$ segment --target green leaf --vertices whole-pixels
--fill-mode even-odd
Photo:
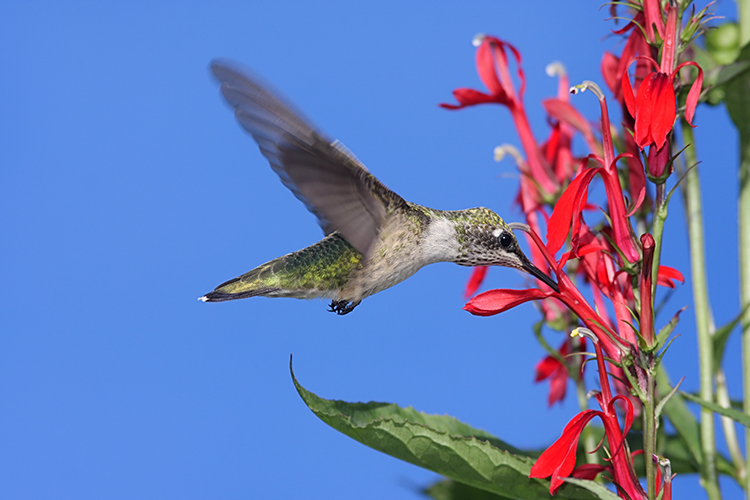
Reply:
[[[690,411],[685,403],[684,398],[677,392],[664,406],[663,413],[670,421],[696,464],[702,463],[703,457],[702,449],[700,439],[700,432],[699,425],[695,417]],[[660,394],[668,394],[671,390],[671,384],[664,366],[660,364],[657,374],[657,389]]]
[[[724,87],[726,93],[724,100],[728,112],[733,122],[739,131],[746,136],[750,131],[750,72],[746,71],[732,78]],[[750,61],[750,44],[746,44],[742,49],[738,57],[737,62]]]
[[[592,481],[574,478],[565,478],[565,482],[579,486],[588,490],[595,494],[598,498],[606,500],[621,500],[620,497],[602,485]]]
[[[715,403],[704,400],[691,394],[680,391],[680,394],[687,399],[696,403],[710,410],[732,419],[746,427],[750,427],[750,416],[744,413],[731,408],[725,408]]]
[[[670,321],[663,327],[662,327],[657,335],[656,345],[661,346],[665,343],[667,338],[671,335],[678,323],[680,314],[687,308],[684,307],[677,311]]]
[[[714,348],[714,366],[716,370],[721,367],[725,351],[726,343],[730,335],[734,330],[747,310],[750,306],[746,306],[737,316],[735,319],[715,331],[713,336]]]
[[[511,498],[500,494],[499,495],[483,490],[452,480],[442,480],[435,483],[421,492],[435,500],[503,500]]]
[[[373,402],[357,403],[323,399],[303,388],[296,379],[292,370],[292,378],[298,392],[306,404],[316,416],[335,429],[368,446],[382,452],[474,487],[513,499],[533,499],[549,497],[550,481],[528,477],[534,459],[520,455],[521,451],[482,431],[474,429],[452,417],[425,414],[410,408],[402,408],[394,404]],[[580,486],[564,485],[557,492],[556,499],[589,499],[595,496]]]

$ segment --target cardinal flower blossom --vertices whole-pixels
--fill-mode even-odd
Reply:
[[[588,335],[594,344],[599,375],[601,391],[595,396],[601,410],[584,410],[573,418],[566,426],[560,438],[542,453],[531,469],[530,477],[535,478],[551,477],[550,493],[554,494],[564,482],[564,478],[574,475],[574,471],[579,438],[584,428],[592,419],[599,417],[602,422],[609,447],[612,477],[616,485],[632,499],[645,499],[646,495],[637,478],[625,438],[632,424],[633,414],[632,404],[626,397],[619,395],[613,397],[608,380],[602,348],[594,334],[584,329],[578,329],[574,333]],[[624,425],[620,427],[615,406],[616,401],[621,401],[625,410]]]

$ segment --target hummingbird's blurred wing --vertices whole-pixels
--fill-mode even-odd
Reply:
[[[253,137],[281,180],[317,217],[326,235],[337,230],[357,250],[367,256],[377,239],[385,217],[394,210],[408,206],[406,201],[380,183],[349,150],[337,141],[333,141],[253,77],[238,69],[237,65],[223,61],[212,61],[211,71],[221,83],[221,92],[232,107],[239,122]]]

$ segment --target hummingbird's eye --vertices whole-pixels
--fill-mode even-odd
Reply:
[[[508,232],[503,232],[499,237],[499,242],[501,246],[505,249],[507,249],[511,247],[513,242],[513,238],[511,236]]]

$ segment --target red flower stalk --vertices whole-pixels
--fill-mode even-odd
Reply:
[[[625,438],[631,427],[633,415],[633,407],[629,400],[623,396],[612,397],[606,370],[602,348],[593,332],[590,337],[594,344],[601,388],[601,392],[595,396],[601,410],[585,410],[577,415],[568,423],[559,439],[543,452],[531,468],[530,477],[535,478],[551,477],[550,493],[554,494],[563,483],[565,478],[572,475],[575,467],[578,442],[584,428],[594,417],[599,417],[602,421],[610,450],[613,479],[616,485],[631,499],[645,499],[646,495],[637,479]],[[618,399],[624,403],[625,410],[625,421],[622,430],[617,417],[615,403]],[[578,329],[578,333],[589,334],[583,329]]]

